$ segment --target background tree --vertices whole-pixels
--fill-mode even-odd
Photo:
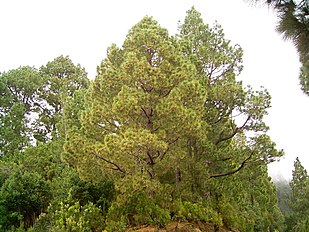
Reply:
[[[104,218],[103,212],[106,212],[113,194],[113,184],[103,180],[99,183],[84,182],[80,180],[75,170],[62,160],[63,146],[65,135],[65,123],[62,119],[63,109],[66,102],[77,90],[81,92],[87,87],[89,82],[83,69],[79,65],[75,66],[69,58],[61,56],[44,66],[40,70],[27,66],[18,68],[1,74],[0,85],[1,90],[0,101],[0,142],[1,146],[0,151],[2,157],[0,167],[0,231],[14,231],[18,228],[24,230],[36,224],[39,217],[47,212],[56,213],[52,210],[58,210],[62,202],[65,203],[70,191],[73,198],[73,204],[78,203],[80,207],[85,207],[80,216],[81,221],[85,220],[89,222],[90,218],[82,218],[84,211],[93,210]],[[43,231],[42,227],[47,230],[57,219],[52,222],[43,218],[40,223],[47,221],[38,231]],[[75,123],[78,117],[71,113],[70,118],[70,125]],[[65,210],[61,218],[64,219],[67,214]],[[69,112],[70,103],[65,112]],[[96,221],[91,217],[91,223]],[[85,206],[90,202],[89,207]],[[52,205],[50,210],[48,205]],[[79,97],[78,101],[83,97]]]
[[[308,218],[309,212],[309,177],[306,170],[302,165],[299,159],[297,157],[294,163],[294,168],[292,176],[293,176],[291,183],[290,181],[290,186],[292,190],[290,205],[292,210],[292,214],[287,218],[287,231],[298,231],[303,232],[308,231],[309,227],[309,216]]]
[[[212,149],[216,149],[216,155],[210,154],[208,158],[218,173],[218,165],[229,163],[233,157],[220,157],[220,149],[226,154],[228,148],[232,148],[245,150],[243,145],[247,145],[249,153],[247,157],[243,156],[243,161],[246,163],[255,156],[250,157],[250,151],[259,150],[261,153],[256,158],[261,158],[266,162],[273,161],[271,157],[281,156],[274,150],[275,145],[270,140],[268,136],[263,135],[268,129],[263,120],[264,115],[267,114],[267,110],[270,106],[270,96],[266,90],[254,91],[249,86],[246,90],[242,87],[242,83],[237,81],[236,77],[242,69],[242,49],[238,46],[232,46],[229,40],[224,39],[224,34],[222,28],[217,25],[211,29],[203,23],[201,16],[193,7],[188,13],[183,24],[180,27],[180,42],[185,56],[189,57],[197,68],[203,84],[207,90],[207,96],[204,103],[203,113],[204,115],[203,119],[207,124],[207,140],[211,141]],[[268,148],[268,156],[261,157],[262,152],[259,148],[252,149],[254,144],[258,146],[263,143],[269,143]],[[256,133],[256,137],[247,137],[243,134],[250,131]],[[241,157],[238,157],[238,161],[230,163],[237,163],[241,164]],[[198,147],[204,147],[201,143]],[[237,153],[247,154],[239,151]],[[213,177],[217,176],[214,172]],[[204,149],[209,151],[209,148]],[[199,152],[204,152],[203,149]],[[246,158],[249,158],[246,162]]]
[[[224,224],[232,228],[238,228],[244,231],[260,231],[273,227],[279,229],[282,223],[282,216],[277,207],[275,190],[267,176],[267,164],[283,154],[275,149],[275,145],[265,133],[269,129],[263,122],[263,117],[267,112],[270,102],[269,94],[264,90],[254,92],[251,88],[243,89],[241,82],[237,82],[236,77],[242,69],[242,49],[238,46],[232,46],[230,41],[226,40],[221,27],[216,24],[213,29],[204,24],[200,15],[194,8],[189,10],[184,22],[180,27],[180,32],[179,36],[184,54],[193,61],[208,90],[204,108],[204,119],[207,123],[207,135],[203,138],[191,139],[189,145],[191,154],[202,163],[207,163],[207,172],[201,172],[199,165],[191,169],[192,177],[190,182],[195,184],[195,192],[199,192],[201,195],[207,193],[208,199],[222,216]],[[247,137],[245,133],[255,133],[253,137]],[[209,176],[211,180],[205,179],[205,175]]]
[[[28,228],[33,224],[35,220],[42,211],[47,208],[51,196],[51,192],[48,185],[41,176],[36,173],[29,173],[27,172],[23,173],[17,172],[10,176],[1,187],[0,196],[0,229],[5,232],[13,227],[17,228],[20,227],[22,221],[24,227]]]
[[[292,191],[288,180],[287,180],[282,177],[283,178],[277,179],[279,180],[274,180],[274,183],[277,191],[278,205],[284,217],[285,223],[284,227],[284,231],[289,231],[285,228],[289,227],[286,225],[289,224],[289,219],[293,213],[290,202],[291,198]]]
[[[64,105],[66,101],[67,97],[73,96],[74,92],[79,89],[88,88],[89,82],[86,71],[79,64],[75,65],[69,57],[59,56],[45,65],[40,68],[40,73],[44,81],[40,89],[40,96],[43,100],[40,111],[39,115],[39,119],[37,122],[36,129],[37,131],[35,136],[37,140],[42,141],[47,141],[52,138],[56,138],[59,137],[59,132],[56,127],[57,123],[59,123],[61,119],[62,114]]]
[[[36,105],[39,104],[38,90],[41,86],[42,80],[37,70],[28,66],[24,66],[1,74],[0,79],[0,87],[1,91],[0,100],[0,156],[12,155],[19,152],[28,145],[32,140],[31,136],[32,134],[30,128],[31,118],[36,110]]]
[[[0,146],[0,155],[3,156],[10,154],[17,153],[30,144],[34,145],[37,141],[46,142],[52,138],[60,137],[56,125],[60,120],[66,98],[72,96],[76,90],[88,87],[89,81],[87,78],[85,70],[78,65],[74,65],[72,61],[67,57],[60,56],[53,61],[42,67],[38,70],[32,67],[26,66],[11,70],[0,75],[0,88],[1,92],[0,99]]]

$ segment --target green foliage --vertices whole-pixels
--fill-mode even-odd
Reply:
[[[34,231],[84,231],[80,228],[85,228],[85,231],[90,231],[94,228],[104,228],[104,220],[108,209],[114,196],[114,185],[108,180],[97,183],[92,183],[81,180],[75,170],[62,164],[53,163],[48,165],[45,170],[47,170],[55,165],[57,171],[54,173],[53,178],[47,178],[51,191],[51,196],[49,200],[46,200],[46,208],[41,214],[36,215],[33,222],[35,223],[32,229]]]
[[[243,231],[260,231],[281,230],[282,216],[277,206],[276,192],[267,174],[267,164],[278,159],[283,153],[277,150],[275,145],[267,134],[268,126],[262,121],[270,105],[270,96],[265,89],[255,91],[250,87],[244,88],[237,78],[242,69],[242,49],[225,38],[222,28],[218,24],[211,28],[203,22],[200,14],[193,8],[188,11],[183,24],[179,25],[179,34],[173,37],[151,17],[146,17],[130,29],[122,47],[111,46],[106,57],[99,66],[97,77],[90,83],[83,68],[74,64],[68,57],[60,56],[39,69],[23,67],[1,75],[0,84],[0,138],[2,159],[0,165],[0,225],[4,231],[39,231],[126,231],[127,227],[149,224],[163,226],[173,220],[212,222],[217,229],[222,226]],[[307,184],[297,184],[294,180],[295,190],[305,185],[302,195],[295,195],[295,207],[306,206]],[[306,228],[306,218],[302,217],[294,226],[299,229]]]
[[[303,198],[303,194],[305,194],[306,182],[309,176],[308,177],[307,171],[302,165],[298,157],[297,157],[295,162],[294,163],[294,169],[292,175],[292,180],[290,184],[291,190],[292,188],[292,193],[294,198]]]
[[[51,191],[49,186],[40,175],[34,173],[30,173],[26,172],[24,173],[16,172],[7,179],[1,187],[0,196],[0,228],[4,231],[8,229],[12,226],[18,227],[22,221],[26,229],[31,226],[38,215],[47,208],[49,201],[51,197]]]
[[[35,108],[35,104],[38,97],[36,92],[41,85],[42,81],[38,71],[34,68],[28,66],[24,66],[9,71],[1,74],[1,88],[5,94],[1,96],[1,107],[10,107],[14,102],[19,102],[25,105],[26,112],[30,112],[31,110]]]
[[[286,217],[286,224],[287,226],[286,231],[308,231],[309,227],[308,214],[309,216],[309,177],[306,169],[302,165],[299,159],[297,157],[294,163],[293,177],[291,183],[290,181],[290,186],[292,190],[290,205],[292,211],[293,212]]]
[[[147,176],[141,177],[138,175],[133,176],[127,176],[117,183],[116,187],[117,193],[116,198],[112,203],[108,211],[106,222],[107,226],[107,231],[120,231],[128,226],[145,224],[158,225],[162,226],[167,224],[171,218],[169,210],[170,204],[170,194],[171,190],[167,187],[161,186],[158,182],[149,180]]]
[[[303,91],[304,92],[308,95],[309,95],[309,61],[308,61],[309,59],[307,58],[307,62],[304,57],[303,59],[304,61],[302,62],[303,64],[301,68],[299,79],[300,79],[301,88]]]
[[[49,141],[52,137],[57,138],[59,134],[56,124],[60,122],[63,106],[68,96],[72,96],[76,90],[87,88],[90,83],[86,76],[86,72],[79,65],[75,66],[69,58],[61,56],[37,70],[31,67],[26,66],[11,70],[0,75],[0,88],[1,92],[0,99],[0,154],[3,158],[8,154],[16,154],[21,151],[30,144],[35,144],[36,141],[45,142]]]
[[[69,57],[59,56],[52,61],[47,63],[46,66],[42,66],[40,69],[40,73],[43,79],[42,85],[40,89],[40,96],[48,107],[44,107],[39,113],[39,119],[36,124],[36,129],[37,133],[35,135],[36,139],[43,142],[47,141],[51,138],[56,138],[60,136],[58,128],[56,128],[57,124],[61,121],[61,116],[63,112],[64,105],[68,97],[73,96],[74,92],[81,89],[88,88],[89,82],[86,72],[79,64],[75,65]]]
[[[278,205],[281,211],[285,218],[289,216],[292,213],[291,210],[289,203],[291,196],[291,189],[287,180],[286,180],[283,179],[276,182],[275,183],[277,191]]]
[[[114,181],[117,195],[108,212],[107,219],[107,229],[120,231],[128,225],[153,224],[163,225],[169,221],[174,202],[179,209],[179,217],[188,220],[197,220],[212,221],[218,225],[224,224],[232,228],[241,228],[245,231],[266,230],[280,218],[274,189],[268,178],[266,165],[284,154],[279,151],[266,133],[268,128],[262,120],[270,105],[270,96],[266,90],[253,91],[251,87],[243,88],[242,83],[235,80],[242,68],[242,49],[238,46],[233,46],[225,37],[222,29],[218,24],[211,28],[203,22],[199,13],[192,8],[179,28],[180,34],[175,37],[170,37],[167,31],[150,17],[146,17],[130,29],[121,49],[113,45],[109,48],[107,56],[98,68],[98,74],[87,91],[70,99],[66,114],[63,120],[69,124],[66,130],[65,159],[78,170],[83,179],[95,179],[103,174]],[[82,112],[76,111],[76,107],[82,108]],[[177,206],[177,201],[184,202]],[[203,202],[209,202],[205,207]]]
[[[307,214],[307,217],[298,221],[297,223],[293,228],[294,231],[305,232],[309,230],[309,218]]]
[[[271,228],[282,231],[283,217],[278,207],[275,189],[268,176],[267,171],[267,166],[261,162],[259,165],[255,164],[250,164],[249,167],[244,169],[233,176],[228,176],[218,179],[213,179],[209,188],[212,189],[209,197],[209,201],[212,202],[211,207],[218,212],[222,216],[222,220],[225,225],[232,229],[238,229],[241,231],[264,231]]]
[[[29,147],[21,154],[13,159],[17,163],[19,163],[19,168],[26,171],[38,173],[45,178],[45,180],[51,181],[59,177],[63,171],[66,167],[66,164],[63,163],[61,159],[61,155],[63,151],[63,142],[59,140],[54,140],[53,142],[49,142],[45,144],[40,144],[34,147]]]
[[[207,222],[211,222],[219,226],[223,225],[221,216],[217,213],[209,206],[206,205],[201,202],[196,203],[188,202],[189,201],[182,202],[181,200],[177,200],[173,203],[173,207],[172,211],[173,215],[173,220],[183,220],[192,222],[202,221]]]
[[[127,230],[127,221],[126,217],[122,215],[121,217],[116,220],[108,220],[107,218],[106,225],[106,230],[103,232],[107,231],[111,231],[124,232]],[[113,210],[112,206],[111,209],[112,210]]]
[[[81,207],[77,201],[74,205],[65,204],[61,204],[60,209],[55,212],[56,223],[55,231],[77,231],[75,232],[84,231],[90,231],[103,229],[104,223],[102,220],[98,220],[103,217],[100,213],[100,209],[95,207],[92,203],[87,204]]]
[[[37,232],[47,231],[54,232],[58,231],[65,232],[81,232],[102,231],[105,225],[103,216],[101,213],[101,209],[90,202],[81,207],[80,203],[78,201],[74,201],[70,195],[69,195],[66,201],[61,203],[56,207],[50,206],[48,210],[48,214],[42,214],[34,226],[32,231],[39,231]]]
[[[21,67],[0,75],[0,88],[1,92],[0,97],[0,156],[3,157],[10,155],[16,154],[28,145],[31,140],[29,133],[31,134],[27,125],[30,123],[30,114],[35,110],[37,101],[38,100],[37,91],[41,83],[40,76],[37,70],[28,66]]]
[[[25,125],[27,121],[24,117],[25,111],[24,106],[18,103],[14,103],[8,113],[4,115],[0,115],[0,144],[1,148],[0,152],[0,156],[4,156],[16,154],[29,144],[29,139],[26,135],[27,133],[27,129]]]
[[[2,186],[9,177],[14,173],[18,171],[18,166],[13,162],[6,161],[0,160],[0,187],[2,187]]]
[[[106,180],[96,183],[80,180],[78,176],[76,174],[73,181],[72,179],[72,186],[70,189],[72,196],[72,198],[78,200],[81,205],[85,205],[90,202],[94,204],[102,210],[102,212],[107,213],[107,211],[115,197],[115,191],[114,186],[112,182],[108,180]]]
[[[309,39],[309,22],[308,18],[309,14],[309,5],[308,1],[304,0],[297,1],[285,0],[279,2],[275,4],[275,9],[277,10],[279,17],[279,22],[277,28],[278,31],[283,34],[285,39],[290,39],[295,45],[299,54],[301,64],[302,64],[300,75],[300,81],[302,90],[308,95],[309,93],[308,85],[309,77],[308,63],[309,57],[309,47],[308,43]]]
[[[170,215],[168,210],[164,209],[159,206],[160,202],[156,202],[154,198],[149,197],[145,192],[141,191],[135,191],[134,195],[131,195],[131,198],[127,198],[127,203],[116,201],[114,202],[109,209],[107,217],[107,225],[108,231],[115,231],[119,227],[125,227],[125,225],[138,225],[147,224],[165,226],[170,220]],[[119,218],[123,219],[118,222]]]

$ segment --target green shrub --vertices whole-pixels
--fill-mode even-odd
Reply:
[[[183,202],[180,200],[176,200],[173,204],[173,215],[174,213],[173,219],[175,220],[194,221],[198,221],[211,222],[217,225],[222,225],[222,220],[221,216],[212,209],[205,206],[201,203],[195,203],[189,202],[187,201]]]
[[[139,191],[130,197],[125,204],[120,203],[115,201],[109,209],[107,217],[107,228],[112,231],[115,230],[119,231],[119,227],[125,227],[126,224],[135,225],[140,225],[144,224],[157,225],[162,226],[167,224],[170,220],[170,215],[169,211],[160,207],[153,198],[149,197],[145,192]],[[122,220],[119,222],[120,217]]]
[[[73,205],[67,204],[61,204],[60,209],[55,212],[55,218],[56,218],[54,231],[87,232],[95,231],[99,230],[103,230],[104,226],[104,221],[100,212],[100,209],[96,207],[91,203],[87,204],[84,206],[80,206],[79,202],[75,202]]]
[[[88,182],[90,181],[85,181],[81,180],[77,175],[72,181],[72,185],[71,190],[72,198],[78,201],[81,205],[85,205],[90,202],[94,203],[96,206],[100,207],[102,211],[106,213],[111,204],[111,203],[115,196],[115,190],[113,182],[109,180],[105,180],[98,183]]]
[[[38,174],[25,172],[24,174],[17,172],[12,175],[6,180],[1,188],[0,195],[0,229],[6,231],[13,227],[18,229],[22,223],[26,229],[33,225],[34,222],[40,213],[48,206],[51,196],[51,191],[47,182]]]
[[[120,218],[112,220],[108,219],[106,222],[106,230],[103,232],[107,231],[110,232],[114,231],[121,232],[125,232],[127,228],[127,220],[126,216],[122,215],[121,214]],[[111,208],[111,211],[113,211],[113,205]]]
[[[72,199],[70,194],[66,202],[62,202],[58,205],[50,205],[49,209],[47,214],[42,214],[33,228],[33,232],[44,232],[42,231],[51,232],[82,232],[101,231],[104,229],[105,225],[104,221],[105,219],[100,208],[91,203],[81,206],[79,202]]]

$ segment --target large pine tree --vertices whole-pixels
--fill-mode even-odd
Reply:
[[[211,221],[218,226],[223,222],[231,227],[238,228],[247,223],[248,232],[258,225],[265,229],[269,227],[277,211],[273,210],[276,204],[274,192],[267,176],[267,164],[283,154],[275,149],[275,145],[266,134],[268,128],[262,120],[270,104],[270,97],[266,90],[254,91],[250,88],[245,89],[236,78],[242,68],[242,49],[238,46],[233,46],[225,37],[222,29],[218,24],[211,28],[204,23],[199,13],[193,8],[187,12],[184,23],[180,25],[179,34],[172,38],[152,17],[145,17],[130,30],[121,48],[113,44],[108,50],[107,58],[103,60],[98,69],[98,74],[85,95],[83,106],[77,105],[84,111],[79,115],[80,123],[74,123],[68,130],[66,146],[67,160],[77,167],[82,177],[94,180],[104,174],[115,181],[118,196],[108,213],[108,229],[117,230],[122,222],[132,225],[146,223],[164,224],[173,214],[175,218]],[[270,195],[265,199],[260,193],[246,194],[251,187],[245,178],[255,178],[261,189]],[[228,209],[243,210],[243,214],[237,214],[232,220],[229,216]],[[241,203],[240,199],[251,199],[251,195],[255,204]],[[69,118],[65,119],[70,123],[70,112],[76,112],[71,104],[67,114]],[[247,166],[261,171],[256,173],[246,170]],[[253,206],[260,216],[255,215]],[[250,224],[246,217],[250,217]]]

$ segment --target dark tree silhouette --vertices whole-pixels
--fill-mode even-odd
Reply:
[[[283,34],[284,38],[293,41],[299,54],[300,61],[302,65],[300,72],[300,82],[302,90],[309,96],[309,0],[249,0],[250,2],[258,4],[264,4],[269,6],[275,9],[278,15],[279,19],[277,27],[277,31]]]

